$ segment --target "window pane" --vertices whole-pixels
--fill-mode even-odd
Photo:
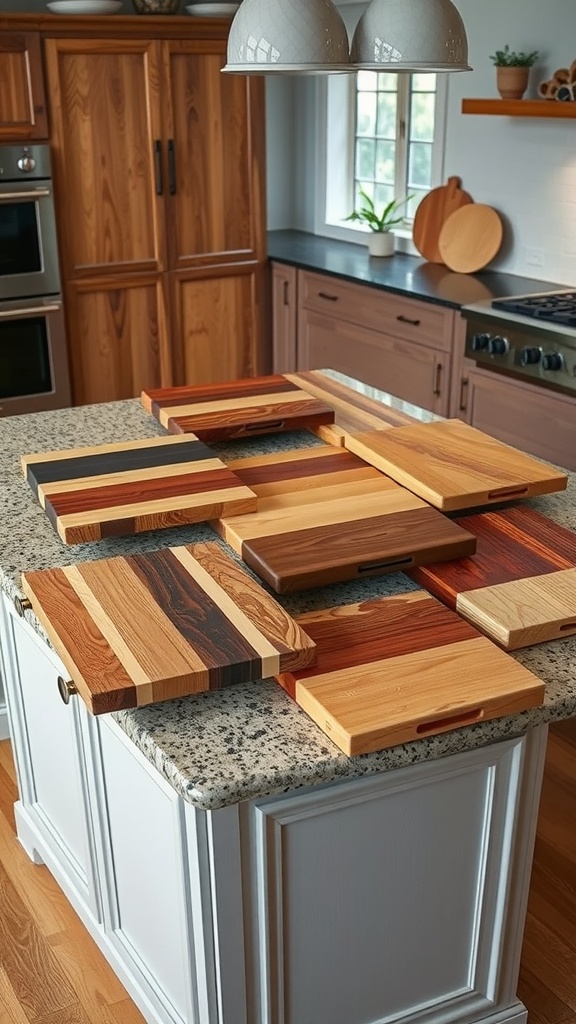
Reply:
[[[378,73],[377,77],[378,79],[378,88],[380,91],[397,92],[398,79],[397,74],[385,73]]]
[[[397,98],[395,93],[379,93],[377,107],[377,129],[376,134],[389,139],[395,139],[396,135],[396,118]]]
[[[430,187],[431,175],[432,149],[431,144],[425,143],[414,143],[410,146],[409,155],[409,161],[408,184],[409,190],[413,192],[413,186]]]
[[[434,94],[417,93],[413,95],[411,103],[410,136],[411,139],[427,141],[432,143],[434,131],[434,118],[435,98]]]
[[[375,142],[371,139],[360,139],[357,141],[356,154],[356,177],[363,178],[373,179],[375,170]]]
[[[357,74],[357,91],[375,91],[377,88],[377,84],[378,76],[376,72],[370,71],[359,71]]]
[[[429,91],[434,92],[436,89],[436,74],[422,73],[421,74],[415,73],[412,77],[412,89],[414,92],[419,91]]]
[[[417,208],[420,202],[424,197],[428,193],[429,189],[423,190],[418,190],[414,188],[410,190],[410,193],[413,197],[406,206],[406,214],[409,219],[414,219]]]
[[[377,97],[376,93],[359,93],[357,99],[357,134],[374,136],[376,132]]]
[[[394,189],[393,185],[387,186],[379,184],[375,188],[375,199],[374,199],[377,215],[381,215],[386,205],[391,202],[394,197]]]
[[[374,176],[377,181],[393,186],[395,179],[395,157],[396,147],[394,142],[386,141],[379,141],[376,143],[375,162],[375,172]]]
[[[357,184],[355,196],[355,208],[358,208],[364,204],[363,198],[359,194],[361,190],[373,200],[374,200],[374,185],[372,181],[359,181]]]

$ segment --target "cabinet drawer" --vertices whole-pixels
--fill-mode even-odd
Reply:
[[[427,302],[406,298],[391,292],[363,285],[352,284],[339,278],[303,271],[299,272],[299,293],[301,304],[305,309],[350,322],[379,332],[447,351],[451,350],[454,310]]]

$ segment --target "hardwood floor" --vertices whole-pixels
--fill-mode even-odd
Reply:
[[[45,867],[32,864],[16,840],[12,807],[18,797],[9,741],[0,742],[0,1024],[143,1024],[143,1019]],[[576,719],[551,727],[540,812],[518,994],[529,1010],[529,1024],[576,1024]]]

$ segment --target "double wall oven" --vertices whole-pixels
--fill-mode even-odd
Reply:
[[[46,410],[70,405],[70,390],[64,321],[61,296],[56,229],[49,149],[46,145],[0,146],[0,416]]]

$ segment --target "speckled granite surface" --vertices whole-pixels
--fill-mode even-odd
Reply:
[[[576,715],[576,638],[568,638],[518,652],[515,657],[546,682],[546,697],[543,707],[379,752],[350,759],[343,755],[272,679],[114,714],[115,719],[138,747],[186,800],[203,809],[213,809],[237,802],[330,781],[356,777],[454,753],[517,735],[533,725]],[[0,419],[0,587],[11,599],[20,594],[20,572],[201,540],[217,540],[208,526],[200,525],[69,547],[60,541],[21,475],[20,456],[24,453],[156,436],[163,431],[135,400]],[[415,585],[400,573],[329,587],[281,599],[291,613],[416,589]],[[216,447],[223,458],[318,444],[314,435],[302,432]],[[566,493],[535,499],[530,504],[563,525],[576,529],[576,477],[572,476]],[[36,618],[28,611],[27,620],[42,634]]]

